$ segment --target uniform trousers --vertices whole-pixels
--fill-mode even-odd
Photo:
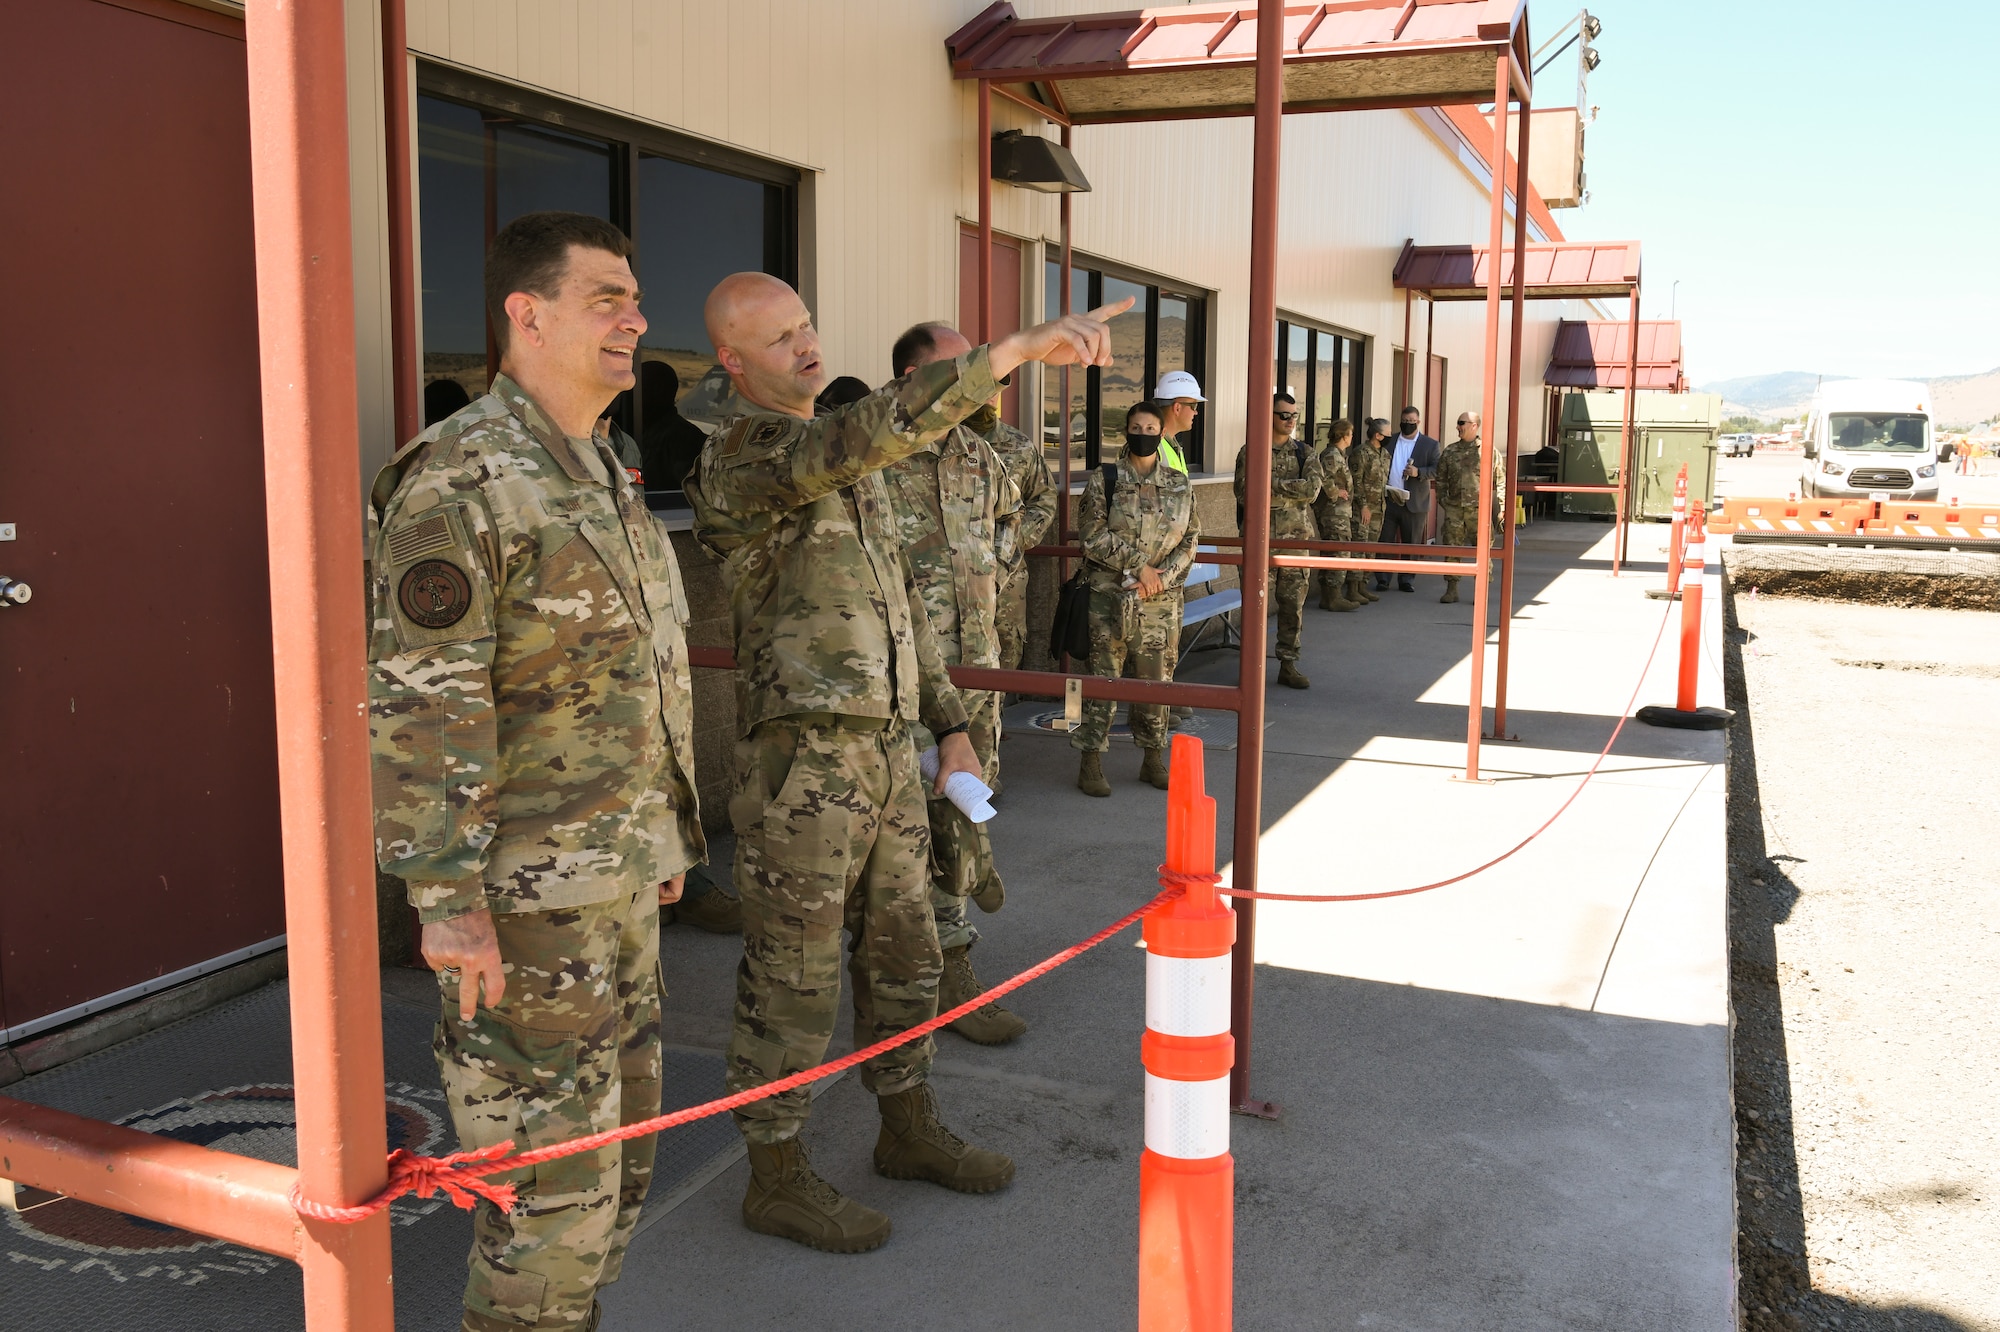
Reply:
[[[440,974],[443,1007],[433,1046],[461,1151],[512,1141],[520,1149],[549,1145],[656,1116],[660,1103],[657,885],[647,883],[608,902],[539,912],[493,914],[506,990],[499,1003],[480,1007],[470,1024],[459,1021],[458,979]],[[464,1307],[490,1319],[537,1328],[579,1328],[587,1321],[596,1289],[617,1279],[651,1179],[656,1138],[649,1136],[489,1178],[515,1186],[518,1201],[510,1214],[483,1200],[476,1207]]]
[[[1478,546],[1478,513],[1475,507],[1444,507],[1440,514],[1439,544],[1447,546]],[[1447,590],[1455,588],[1459,581],[1459,576],[1447,575],[1444,579]]]
[[[1352,539],[1352,530],[1350,501],[1328,494],[1314,502],[1315,522],[1321,541],[1344,541]],[[1349,571],[1335,570],[1313,571],[1327,593],[1335,596],[1341,591],[1349,576]]]
[[[846,931],[856,1046],[871,1044],[935,1016],[942,965],[930,898],[929,827],[916,745],[903,722],[807,714],[759,722],[736,746],[737,792],[730,809],[737,836],[735,878],[742,904],[744,956],[738,968],[733,1032],[727,1053],[726,1086],[734,1093],[820,1064],[838,1018],[842,932]],[[754,1102],[734,1112],[745,1139],[765,1145],[796,1136],[808,1116],[809,1092],[800,1089]],[[907,1090],[927,1081],[934,1041],[925,1036],[861,1065],[863,1086],[880,1096]]]
[[[1092,588],[1089,605],[1090,646],[1089,673],[1115,679],[1127,673],[1140,680],[1171,680],[1178,660],[1184,592],[1178,586],[1146,599],[1136,593]],[[1107,699],[1086,699],[1082,724],[1071,736],[1072,747],[1080,751],[1106,751],[1116,703]],[[1169,740],[1169,708],[1163,704],[1132,704],[1129,709],[1131,736],[1142,749],[1165,749]]]

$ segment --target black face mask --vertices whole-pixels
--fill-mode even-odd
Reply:
[[[1130,433],[1126,435],[1126,450],[1129,456],[1142,458],[1155,455],[1159,449],[1161,437],[1157,435]]]
[[[1412,438],[1418,435],[1419,431],[1419,425],[1411,423],[1405,423],[1402,428],[1403,435],[1407,438]]]
[[[997,410],[992,404],[986,404],[964,419],[963,423],[977,433],[984,435],[992,429],[997,419]]]

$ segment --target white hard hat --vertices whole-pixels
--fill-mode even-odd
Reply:
[[[1190,398],[1199,402],[1206,402],[1195,376],[1185,371],[1171,371],[1160,377],[1153,396],[1159,400],[1169,400],[1179,398]]]

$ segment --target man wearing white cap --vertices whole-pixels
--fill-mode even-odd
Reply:
[[[1164,416],[1164,426],[1159,454],[1165,464],[1185,474],[1187,470],[1184,458],[1175,441],[1184,432],[1192,428],[1201,404],[1206,401],[1195,377],[1186,371],[1171,371],[1161,376],[1156,386],[1154,398],[1161,406]]]

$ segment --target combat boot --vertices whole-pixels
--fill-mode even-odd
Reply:
[[[983,912],[991,914],[1001,909],[1005,900],[1005,886],[996,869],[989,864],[984,875],[970,893],[970,897]]]
[[[1009,1043],[1025,1033],[1027,1025],[1024,1019],[994,1003],[989,1002],[949,1025],[949,1029],[974,1042],[984,1045],[999,1045]],[[969,944],[944,949],[944,969],[939,988],[938,1012],[946,1012],[978,997],[984,991],[969,960]]]
[[[1290,688],[1304,690],[1310,688],[1310,680],[1299,670],[1295,661],[1287,660],[1282,662],[1277,683]]]
[[[708,932],[722,934],[740,934],[742,930],[741,904],[738,899],[718,887],[692,900],[684,899],[668,907],[672,923],[686,924]]]
[[[1097,751],[1082,751],[1077,787],[1089,796],[1106,797],[1111,796],[1111,788],[1102,771],[1101,754]]]
[[[774,1144],[746,1143],[752,1174],[741,1211],[745,1225],[754,1231],[789,1239],[818,1250],[837,1253],[863,1253],[882,1246],[892,1232],[889,1217],[841,1194],[812,1170],[803,1142],[795,1138]]]
[[[1320,607],[1325,610],[1340,612],[1351,612],[1359,603],[1346,597],[1346,584],[1344,579],[1338,583],[1330,579],[1323,579],[1320,586]]]
[[[1359,596],[1360,600],[1365,603],[1379,602],[1380,598],[1368,584],[1366,577],[1357,575],[1356,579],[1350,584],[1350,590]]]
[[[941,1123],[935,1090],[927,1082],[903,1092],[877,1097],[883,1123],[873,1155],[877,1172],[892,1179],[925,1179],[962,1193],[987,1193],[1006,1187],[1014,1177],[1014,1164],[1008,1156],[966,1144]]]
[[[1162,790],[1169,789],[1169,771],[1167,761],[1167,751],[1162,748],[1143,750],[1144,756],[1138,779]]]
[[[1451,604],[1459,602],[1458,587],[1459,579],[1454,577],[1445,577],[1445,590],[1439,601],[1445,604]]]

